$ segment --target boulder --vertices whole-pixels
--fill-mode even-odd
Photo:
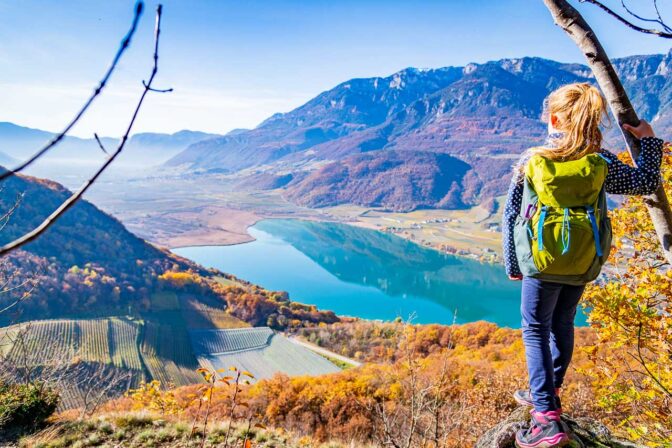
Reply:
[[[573,419],[567,416],[563,416],[563,420],[570,429],[571,443],[566,447],[577,448],[644,448],[640,445],[614,438],[607,427],[597,421],[589,419]],[[515,435],[518,430],[528,427],[530,420],[529,408],[520,407],[515,410],[505,419],[485,433],[475,444],[475,448],[515,448]]]

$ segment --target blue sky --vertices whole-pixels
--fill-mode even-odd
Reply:
[[[173,132],[184,128],[222,133],[237,127],[252,127],[274,112],[288,111],[334,85],[354,77],[385,76],[406,67],[437,67],[487,61],[506,57],[539,56],[564,61],[584,62],[580,53],[559,28],[555,27],[541,0],[427,0],[423,1],[331,0],[269,0],[265,1],[215,0],[166,0],[158,87],[174,87],[175,93],[149,97],[135,131]],[[51,0],[0,0],[0,120],[50,130],[59,130],[87,96],[107,66],[132,17],[133,1]],[[154,0],[149,2],[139,33],[105,94],[73,133],[86,137],[97,131],[104,135],[120,135],[139,92],[140,82],[150,70]],[[668,51],[672,42],[628,30],[590,5],[575,2],[597,31],[611,57]]]

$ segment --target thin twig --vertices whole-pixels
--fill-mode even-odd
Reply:
[[[131,40],[136,31],[139,20],[144,8],[144,3],[139,0],[135,7],[135,11],[131,27],[122,40],[119,48],[112,62],[104,76],[83,106],[63,131],[52,138],[49,142],[26,161],[13,169],[0,174],[0,181],[1,181],[25,169],[59,143],[80,119],[105,87],[123,54],[130,45]]]
[[[658,7],[657,0],[653,0],[653,4],[657,15],[657,19],[652,19],[643,17],[639,15],[633,11],[626,5],[625,0],[621,0],[621,4],[624,9],[632,16],[640,21],[652,23],[656,23],[663,27],[668,32],[672,31],[670,27],[666,25],[661,15]]]
[[[655,29],[650,29],[644,28],[633,23],[623,17],[610,8],[605,5],[597,0],[578,0],[582,3],[589,3],[597,6],[610,15],[618,20],[622,23],[634,30],[643,33],[656,35],[662,38],[672,39],[672,33],[659,30]],[[667,26],[664,27],[667,29]]]
[[[154,48],[154,63],[151,74],[139,99],[126,131],[116,149],[95,173],[92,177],[85,181],[78,191],[75,192],[69,197],[50,215],[36,228],[22,236],[0,248],[0,256],[5,254],[20,247],[36,238],[49,228],[54,222],[76,203],[123,150],[127,141],[145,98],[158,71],[158,59],[160,28],[162,11],[162,5],[159,4],[156,11],[155,39]]]
[[[147,85],[143,79],[142,84],[151,91],[159,93],[165,93],[172,92],[173,90],[173,88],[162,89],[152,88],[148,86]]]
[[[102,142],[97,134],[98,133],[94,133],[94,137],[99,146],[100,149],[107,155],[109,155],[108,151],[107,151]]]
[[[14,204],[11,208],[0,217],[0,222],[3,222],[0,226],[0,232],[6,227],[9,222],[9,220],[13,214],[17,209],[22,201],[24,197],[25,193],[21,192],[23,193],[18,194]]]
[[[30,297],[32,292],[35,288],[34,284],[28,291],[24,292],[20,298],[16,300],[12,303],[4,308],[0,310],[0,314],[2,314],[24,301],[29,297]],[[8,291],[2,291],[4,292],[2,293],[6,292]],[[19,286],[23,286],[23,283],[22,285]]]
[[[638,330],[637,349],[638,358],[640,363],[647,373],[650,378],[657,384],[668,397],[672,397],[672,392],[665,387],[661,382],[656,375],[651,372],[642,354],[641,348],[642,330],[643,325],[640,321]]]

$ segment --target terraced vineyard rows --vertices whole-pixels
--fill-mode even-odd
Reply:
[[[185,385],[202,380],[196,370],[199,364],[193,354],[191,344],[179,312],[175,312],[172,318],[161,316],[171,324],[160,324],[116,317],[84,320],[54,320],[30,322],[0,329],[0,355],[7,354],[7,360],[18,367],[26,364],[39,370],[42,366],[56,365],[67,367],[70,376],[67,384],[63,385],[62,400],[66,407],[73,407],[80,404],[83,394],[77,387],[78,377],[97,371],[131,373],[131,384],[136,385],[143,380],[157,379],[166,384]]]
[[[83,361],[98,362],[107,364],[112,362],[110,354],[111,348],[119,342],[109,337],[109,319],[95,319],[97,320],[76,321],[77,337],[78,335],[76,346],[78,355]]]
[[[265,347],[270,343],[270,340],[274,333],[269,327],[262,328],[237,329],[223,330],[192,330],[190,333],[196,353],[207,353],[211,354],[236,351]]]
[[[56,320],[52,321],[37,321],[4,329],[1,337],[12,346],[7,348],[9,361],[17,363],[42,364],[51,364],[74,358],[76,351],[76,323],[71,320]]]
[[[111,356],[113,365],[117,367],[138,370],[142,370],[142,365],[139,357],[137,354],[137,350],[139,330],[139,326],[136,322],[132,322],[112,317],[109,321],[109,340],[115,342],[110,344],[112,348]]]
[[[163,384],[173,384],[177,386],[191,384],[202,380],[196,371],[198,364],[193,354],[188,335],[184,327],[147,322],[144,329],[144,337],[141,350],[145,364],[153,378],[159,380]]]
[[[192,330],[190,334],[194,348],[202,367],[214,370],[227,369],[232,366],[252,372],[256,379],[269,378],[279,371],[291,375],[317,375],[340,371],[338,367],[323,357],[302,346],[293,343],[283,336],[275,333],[268,327],[258,328],[219,330]]]

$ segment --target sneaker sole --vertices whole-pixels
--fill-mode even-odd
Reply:
[[[570,440],[566,433],[562,433],[560,434],[556,434],[555,436],[542,439],[537,442],[530,444],[522,443],[516,440],[516,446],[520,448],[551,448],[562,447],[568,444]]]

